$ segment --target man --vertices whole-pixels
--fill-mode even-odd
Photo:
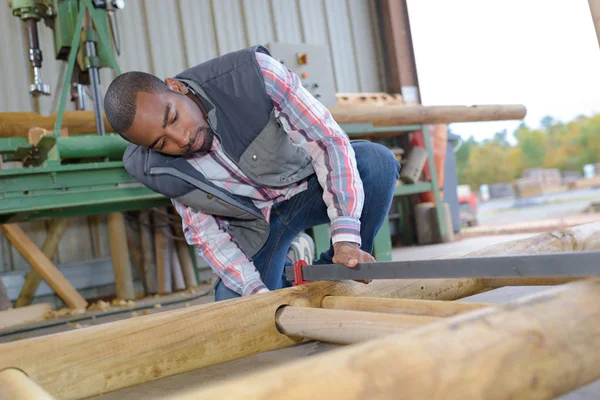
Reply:
[[[216,301],[275,290],[288,285],[283,274],[286,255],[293,240],[303,231],[317,225],[330,222],[332,245],[314,264],[339,263],[351,268],[362,262],[374,261],[372,256],[373,240],[388,214],[400,167],[392,153],[383,146],[365,141],[350,142],[326,108],[306,91],[298,77],[273,58],[263,46],[255,46],[215,58],[163,81],[151,75],[139,72],[128,72],[117,77],[111,84],[105,96],[105,108],[108,121],[117,132],[130,142],[123,158],[126,170],[150,189],[169,197],[182,218],[184,234],[188,243],[195,246],[219,278],[214,292]]]

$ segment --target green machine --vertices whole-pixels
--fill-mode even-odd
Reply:
[[[101,96],[99,86],[99,68],[109,67],[120,73],[114,54],[113,47],[119,52],[118,33],[116,12],[124,7],[124,1],[84,0],[8,0],[13,14],[25,23],[29,39],[29,55],[34,78],[28,92],[34,97],[50,95],[50,87],[42,81],[42,55],[38,39],[37,22],[44,22],[53,32],[55,58],[68,62],[54,129],[51,135],[45,135],[33,143],[26,137],[0,138],[0,154],[4,162],[17,161],[22,162],[23,168],[0,170],[0,223],[21,222],[39,218],[77,216],[139,209],[168,205],[169,200],[143,187],[124,170],[121,158],[127,143],[116,134],[105,134]],[[77,110],[85,109],[85,86],[91,86],[97,132],[69,137],[61,137],[60,130],[68,93]]]

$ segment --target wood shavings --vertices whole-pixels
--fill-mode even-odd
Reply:
[[[149,310],[146,309],[142,311],[143,316],[144,315],[148,315],[150,313]]]
[[[88,324],[84,324],[68,322],[67,325],[72,328],[76,329],[80,329],[85,328],[91,326]]]
[[[155,304],[154,303],[153,308],[161,308],[161,304],[159,303]]]
[[[56,310],[51,310],[47,312],[43,315],[43,319],[47,320],[50,319],[58,318],[68,316],[73,316],[80,315],[85,313],[85,310],[81,309],[60,308],[62,309]]]
[[[88,307],[88,311],[105,311],[110,309],[112,305],[102,300],[98,300],[98,301],[94,303]]]
[[[139,315],[137,311],[133,311],[131,314],[132,317],[137,317]]]

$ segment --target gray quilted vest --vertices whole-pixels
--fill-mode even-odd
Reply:
[[[207,111],[209,125],[219,139],[226,153],[250,179],[260,185],[275,187],[282,187],[299,181],[314,173],[310,158],[303,149],[292,144],[275,115],[272,101],[266,92],[264,81],[255,55],[257,51],[269,54],[268,50],[260,45],[226,54],[193,67],[174,77],[183,83],[196,95]],[[153,191],[180,202],[198,211],[227,219],[229,223],[229,232],[248,256],[252,256],[264,245],[269,233],[269,226],[259,209],[247,198],[229,193],[212,184],[205,176],[194,168],[182,157],[165,155],[130,143],[123,156],[124,166],[128,173]]]

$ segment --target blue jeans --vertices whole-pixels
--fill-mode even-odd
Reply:
[[[252,260],[268,290],[274,290],[289,286],[289,284],[284,278],[285,259],[290,245],[298,233],[312,227],[330,222],[327,212],[327,208],[323,200],[323,190],[314,173],[308,180],[308,189],[274,206],[271,213],[270,234],[263,248],[256,253]],[[396,184],[399,174],[400,166],[392,152],[382,145],[365,141],[353,141],[352,146],[354,150],[359,174],[363,183],[365,197],[361,218],[361,250],[372,254],[374,240],[379,230],[387,217],[392,202]],[[215,290],[215,302],[241,296],[225,286],[219,278]],[[326,251],[313,264],[331,264],[334,255],[333,246]]]

